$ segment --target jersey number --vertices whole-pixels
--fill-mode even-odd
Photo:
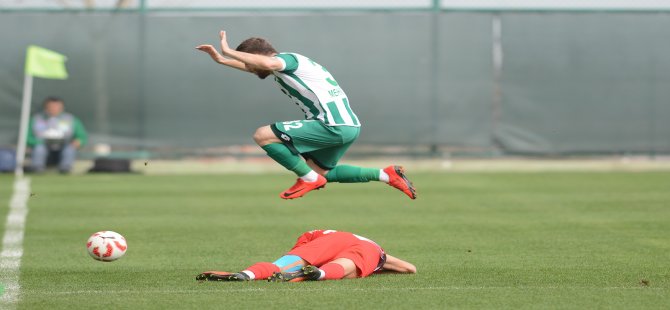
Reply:
[[[283,122],[285,131],[288,131],[292,129],[297,129],[302,127],[303,125],[304,124],[299,121],[285,121],[287,122]]]

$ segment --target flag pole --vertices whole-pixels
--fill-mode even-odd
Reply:
[[[15,172],[15,176],[19,178],[23,177],[23,169],[28,129],[31,102],[32,98],[33,82],[33,76],[25,73],[24,81],[22,103],[20,124],[19,135],[17,143],[16,163]]]

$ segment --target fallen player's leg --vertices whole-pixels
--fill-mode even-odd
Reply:
[[[308,265],[303,267],[299,270],[294,272],[276,272],[267,280],[271,282],[294,282],[305,281],[328,280],[337,280],[345,278],[354,278],[358,277],[357,267],[352,260],[345,258],[338,258],[319,267]]]

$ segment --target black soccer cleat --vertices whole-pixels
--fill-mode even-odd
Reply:
[[[289,282],[310,281],[314,281],[318,280],[321,275],[321,272],[318,267],[312,265],[308,265],[303,267],[299,270],[294,272],[284,272],[286,273],[279,272],[275,272],[272,276],[268,277],[268,282]]]
[[[250,281],[251,279],[246,274],[242,273],[235,273],[216,271],[208,271],[200,274],[196,276],[196,280],[199,281]]]

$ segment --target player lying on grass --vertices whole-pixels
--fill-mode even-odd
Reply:
[[[221,54],[211,45],[200,45],[195,48],[206,53],[217,63],[254,74],[263,79],[272,75],[283,93],[293,100],[304,113],[305,119],[292,121],[280,122],[258,128],[253,137],[256,143],[274,160],[298,176],[297,183],[279,195],[284,199],[292,199],[301,197],[312,190],[323,188],[327,182],[355,183],[374,181],[383,181],[400,190],[412,199],[416,199],[416,192],[412,184],[405,176],[403,168],[399,166],[389,166],[383,169],[373,168],[365,168],[347,165],[338,165],[338,161],[359,136],[361,123],[350,107],[348,98],[338,83],[324,67],[304,56],[294,53],[278,53],[269,42],[261,38],[250,38],[244,41],[234,50],[228,46],[225,31],[220,31]],[[299,156],[306,158],[304,162]]]
[[[333,230],[312,230],[301,235],[291,250],[273,263],[265,262],[256,263],[240,272],[207,271],[196,276],[196,280],[203,281],[238,281],[261,280],[294,282],[308,280],[331,280],[347,278],[366,277],[377,271],[389,271],[403,273],[416,273],[416,267],[410,263],[386,254],[382,248],[372,240],[347,232],[340,232]]]

